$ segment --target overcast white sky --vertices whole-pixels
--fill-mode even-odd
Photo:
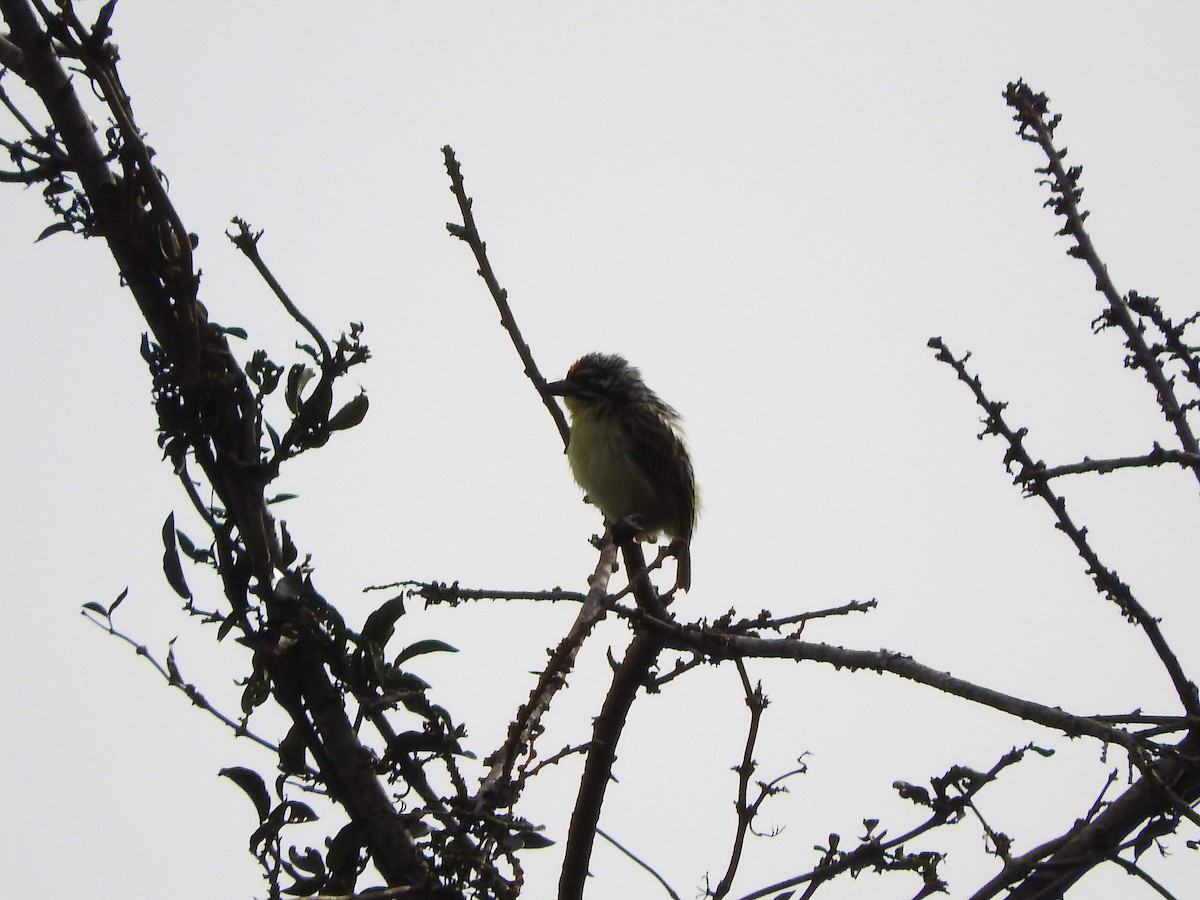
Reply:
[[[1045,508],[1018,497],[965,389],[924,345],[935,333],[963,353],[1047,462],[1140,453],[1167,436],[1147,388],[1121,365],[1117,338],[1089,335],[1100,301],[1082,264],[1068,258],[1032,168],[1042,160],[1016,137],[1000,92],[1017,76],[1049,95],[1085,184],[1092,233],[1119,288],[1158,295],[1179,318],[1197,307],[1200,8],[1193,3],[912,3],[398,4],[123,0],[113,21],[126,85],[187,226],[199,234],[204,300],[215,321],[244,327],[281,362],[300,335],[222,234],[234,214],[267,231],[260,249],[297,302],[328,332],[361,320],[376,358],[353,376],[372,398],[366,423],[292,466],[277,486],[302,496],[279,510],[303,551],[314,553],[317,586],[356,624],[382,599],[361,587],[410,577],[503,588],[584,587],[599,519],[574,487],[553,426],[523,375],[467,250],[443,229],[456,215],[438,148],[457,149],[494,264],[544,373],[554,377],[586,350],[623,352],[686,418],[705,506],[694,548],[695,588],[677,610],[685,619],[767,607],[779,615],[877,597],[874,614],[813,624],[805,637],[865,649],[888,647],[971,680],[1080,713],[1176,710],[1145,639],[1098,598]],[[173,635],[182,673],[233,710],[245,657],[190,626],[161,575],[159,529],[169,511],[199,534],[156,443],[136,309],[99,242],[34,238],[49,221],[37,191],[0,190],[6,388],[0,395],[5,652],[0,655],[7,737],[0,752],[0,857],[11,897],[85,891],[94,898],[265,896],[247,844],[252,806],[217,770],[234,764],[271,768],[271,759],[190,707],[125,646],[82,620],[79,605],[131,590],[117,621],[161,657]],[[1011,746],[1034,739],[1059,755],[1030,761],[984,795],[983,808],[1025,848],[1069,827],[1121,759],[891,677],[776,664],[751,667],[773,697],[758,758],[766,778],[804,753],[811,772],[764,814],[783,835],[755,845],[742,891],[812,866],[830,830],[851,841],[871,816],[896,833],[919,820],[889,785],[939,775],[956,762],[986,770]],[[732,668],[705,670],[634,707],[603,826],[656,865],[684,898],[723,870],[745,714]],[[1196,671],[1195,483],[1165,470],[1064,485],[1072,508]],[[416,667],[466,722],[479,755],[491,749],[574,610],[507,606],[410,615],[403,640],[436,635],[464,652]],[[557,704],[542,752],[583,739],[622,627],[606,626]],[[561,840],[578,769],[565,765],[530,792],[524,813]],[[602,843],[594,855],[595,896],[660,897],[644,874]],[[978,826],[960,825],[947,871],[955,897],[983,882]],[[822,891],[821,897],[911,897],[912,881],[868,875]],[[552,896],[558,848],[529,859],[529,898]],[[1148,894],[1115,870],[1080,888],[1099,900]],[[1181,847],[1172,865],[1148,864],[1178,891],[1195,884],[1196,864]],[[194,573],[192,586],[217,605],[217,586]]]

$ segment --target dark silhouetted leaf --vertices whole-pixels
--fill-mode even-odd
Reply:
[[[414,674],[393,668],[388,671],[383,681],[384,687],[392,691],[405,691],[422,692],[427,690],[431,687],[427,682]]]
[[[106,614],[110,617],[115,610],[124,600],[127,596],[129,591],[129,587],[125,587],[122,591],[107,609]]]
[[[363,627],[361,635],[364,642],[373,645],[382,649],[393,635],[395,622],[405,613],[404,604],[405,597],[401,595],[388,600],[369,615]]]
[[[414,643],[405,648],[396,658],[395,664],[400,665],[408,660],[420,655],[438,652],[458,652],[457,648],[439,640],[433,639],[426,639]]]
[[[303,853],[299,852],[296,847],[291,847],[288,853],[291,863],[297,868],[313,874],[325,874],[325,865],[320,853],[312,847],[307,848]]]
[[[1158,838],[1171,834],[1178,828],[1179,820],[1177,816],[1170,816],[1164,815],[1149,820],[1133,841],[1134,853],[1134,861],[1138,860],[1142,854],[1150,848]]]
[[[183,685],[183,679],[175,661],[173,646],[175,639],[173,638],[169,643],[169,648],[166,662],[169,678],[169,683],[173,685]]]
[[[366,393],[360,393],[340,409],[330,418],[328,427],[332,431],[346,430],[359,424],[364,419],[369,407],[369,402]]]
[[[246,683],[241,699],[241,708],[244,714],[248,715],[268,698],[270,693],[270,679],[257,667]]]
[[[342,828],[330,841],[326,857],[326,864],[332,876],[336,878],[351,878],[357,873],[364,841],[362,827],[352,821]]]
[[[396,753],[406,753],[439,751],[445,749],[445,740],[437,735],[421,732],[407,731],[397,735],[389,743],[389,752]]]
[[[163,563],[163,568],[167,581],[179,596],[188,600],[193,598],[184,578],[178,553],[175,537],[174,517],[172,512],[165,521],[162,530],[162,537],[164,546]]]
[[[293,493],[281,493],[266,500],[267,505],[281,503],[298,497],[298,495]]]
[[[305,803],[297,801],[287,801],[283,806],[285,813],[285,820],[289,824],[309,822],[318,820],[319,816]]]
[[[311,896],[317,893],[324,887],[326,880],[325,875],[315,876],[316,877],[299,878],[290,886],[283,889],[282,893],[292,896],[297,896],[302,897]]]
[[[929,793],[927,789],[902,781],[893,782],[893,788],[897,790],[901,798],[912,801],[916,804],[928,807],[932,806],[932,801]]]
[[[291,566],[298,556],[298,552],[292,540],[287,528],[286,523],[281,521],[280,525],[281,531],[281,542],[282,564],[285,568]]]
[[[280,770],[285,773],[295,775],[305,772],[307,767],[306,755],[307,747],[305,738],[306,730],[298,725],[293,725],[279,745],[279,762]]]
[[[108,614],[106,608],[101,604],[93,600],[82,605],[82,608],[96,613],[103,616],[107,616]]]
[[[199,563],[206,563],[210,560],[211,555],[208,549],[197,549],[191,540],[182,532],[176,528],[176,536],[180,549],[193,561]]]
[[[72,224],[65,222],[58,222],[43,229],[39,236],[35,239],[35,243],[39,242],[55,234],[63,232],[69,232],[73,231]]]
[[[242,767],[228,767],[220,770],[220,775],[230,779],[241,788],[254,803],[260,822],[265,822],[270,814],[270,797],[262,777],[256,772],[250,769]]]
[[[309,381],[315,376],[315,372],[307,366],[297,363],[292,366],[289,371],[285,393],[285,399],[289,410],[294,414],[298,413],[300,409],[302,392]]]

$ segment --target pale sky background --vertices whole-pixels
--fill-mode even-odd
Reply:
[[[1200,7],[1193,3],[346,4],[122,1],[113,22],[124,82],[187,226],[199,234],[204,300],[214,320],[250,330],[239,354],[264,345],[283,363],[301,335],[222,233],[234,214],[267,231],[259,247],[295,300],[327,334],[359,320],[376,358],[351,377],[372,399],[365,424],[288,467],[276,487],[302,496],[278,509],[303,552],[313,552],[317,585],[354,627],[385,597],[362,587],[411,577],[509,589],[585,586],[599,516],[579,499],[553,426],[524,375],[466,248],[443,229],[457,215],[438,148],[457,149],[492,260],[545,375],[555,377],[586,350],[621,351],[685,417],[704,497],[692,592],[676,609],[683,619],[767,608],[780,615],[876,597],[875,613],[812,624],[806,638],[865,649],[890,648],[985,685],[1084,714],[1178,709],[1146,640],[1097,596],[1044,505],[1019,499],[967,391],[925,346],[937,334],[963,354],[1047,463],[1144,452],[1167,435],[1146,385],[1122,366],[1118,337],[1089,334],[1100,300],[1043,203],[1036,148],[1017,139],[1000,92],[1016,77],[1049,94],[1073,163],[1083,164],[1088,225],[1119,288],[1160,296],[1178,319],[1197,308]],[[195,538],[201,533],[156,446],[147,372],[136,350],[144,327],[102,244],[62,236],[31,243],[49,220],[37,192],[2,186],[0,216],[5,328],[3,579],[6,620],[0,842],[6,896],[265,897],[247,842],[253,807],[217,770],[238,763],[272,771],[271,755],[233,737],[166,687],[129,648],[81,619],[79,605],[130,590],[117,622],[162,659],[173,636],[182,673],[232,713],[246,654],[186,620],[161,574],[159,528],[170,511]],[[981,795],[982,810],[1024,850],[1070,826],[1123,757],[889,677],[778,663],[750,666],[772,697],[758,754],[760,777],[772,777],[805,753],[810,772],[763,812],[761,827],[787,825],[780,837],[754,843],[738,887],[744,893],[813,866],[830,830],[852,843],[871,816],[896,835],[922,818],[890,785],[924,781],[959,763],[986,770],[1010,747],[1033,740],[1058,754],[1029,760]],[[661,871],[683,898],[724,869],[746,715],[733,668],[705,669],[634,706],[602,825]],[[1072,509],[1196,674],[1195,481],[1166,469],[1062,483]],[[480,757],[494,747],[575,609],[519,604],[421,612],[415,606],[396,641],[438,636],[463,652],[413,666],[462,720]],[[624,628],[606,624],[554,708],[542,753],[582,739],[607,681],[606,648],[623,646]],[[579,766],[550,772],[520,810],[561,844],[528,857],[528,898],[551,897]],[[950,848],[951,895],[967,895],[995,872],[976,823],[966,823],[908,848]],[[591,897],[664,897],[640,869],[598,841]],[[819,897],[911,898],[914,879],[866,874],[821,890]],[[1172,861],[1142,860],[1185,897],[1200,867],[1178,839]],[[1078,888],[1091,899],[1151,896],[1149,890],[1112,868]],[[215,581],[188,570],[201,603],[221,604]]]

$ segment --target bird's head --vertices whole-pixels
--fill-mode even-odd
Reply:
[[[575,414],[581,409],[597,409],[607,407],[617,407],[636,402],[657,401],[657,397],[645,385],[638,370],[632,366],[621,356],[601,353],[589,353],[578,360],[570,367],[565,378],[547,385],[547,391],[551,394],[564,397],[568,408]]]

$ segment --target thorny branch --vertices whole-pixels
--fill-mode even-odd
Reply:
[[[1123,614],[1136,623],[1146,633],[1165,668],[1185,709],[1190,716],[1200,716],[1200,698],[1195,685],[1189,680],[1161,631],[1158,622],[1133,595],[1132,589],[1102,562],[1087,538],[1087,529],[1076,525],[1068,513],[1065,499],[1053,491],[1041,473],[1042,466],[1034,461],[1024,446],[1027,429],[1014,429],[1004,420],[1003,413],[1007,403],[990,401],[983,390],[979,377],[970,375],[966,367],[967,356],[957,359],[941,339],[936,337],[929,340],[929,346],[937,351],[937,358],[953,368],[959,379],[970,387],[978,404],[986,413],[984,433],[998,435],[1009,445],[1004,460],[1010,471],[1016,466],[1014,481],[1029,494],[1040,497],[1055,515],[1057,528],[1067,535],[1084,561],[1098,591],[1115,603]]]
[[[479,274],[483,279],[500,313],[502,325],[508,333],[524,367],[525,374],[531,379],[554,422],[565,447],[569,439],[569,427],[561,410],[554,398],[546,390],[547,381],[541,374],[530,349],[518,327],[508,302],[507,291],[499,285],[486,251],[486,245],[479,233],[473,214],[473,200],[466,193],[461,167],[452,148],[448,145],[442,148],[445,165],[451,180],[451,190],[458,204],[463,224],[447,223],[447,230],[453,236],[467,243],[476,258]]]
[[[806,873],[788,878],[741,896],[738,900],[761,900],[798,885],[809,884],[805,897],[812,896],[818,887],[845,872],[856,873],[864,869],[913,871],[922,877],[922,889],[916,896],[921,898],[945,891],[946,886],[936,873],[942,855],[931,851],[908,853],[903,849],[915,839],[939,827],[961,821],[968,807],[985,787],[994,782],[1005,769],[1020,762],[1030,750],[1046,756],[1047,751],[1030,745],[1008,751],[985,774],[959,765],[929,782],[933,792],[921,787],[898,781],[894,786],[902,797],[931,811],[925,820],[897,837],[886,840],[887,831],[876,832],[879,823],[875,820],[865,821],[866,833],[855,847],[847,851],[840,850],[840,835],[830,835],[830,843],[817,865]]]
[[[206,712],[238,736],[246,738],[273,752],[278,752],[278,746],[248,729],[245,717],[240,722],[223,713],[209,702],[196,685],[183,679],[174,660],[173,649],[169,651],[166,664],[157,660],[148,647],[116,628],[112,618],[115,604],[106,609],[96,604],[88,604],[83,611],[84,617],[94,624],[128,645],[156,671],[168,685],[184,693],[192,704]],[[311,769],[308,774],[316,774]]]
[[[1127,365],[1140,370],[1154,389],[1159,406],[1166,420],[1174,427],[1184,452],[1200,456],[1200,446],[1177,397],[1172,380],[1164,370],[1157,355],[1147,342],[1130,303],[1145,303],[1152,299],[1131,293],[1128,300],[1118,292],[1084,225],[1088,213],[1079,207],[1083,191],[1079,184],[1082,166],[1063,167],[1067,149],[1058,150],[1052,141],[1061,116],[1048,114],[1048,97],[1034,92],[1021,81],[1009,85],[1004,94],[1006,102],[1014,111],[1013,119],[1018,123],[1018,135],[1024,140],[1037,143],[1047,159],[1047,165],[1036,170],[1045,177],[1052,193],[1046,203],[1064,222],[1058,234],[1074,239],[1074,243],[1067,251],[1069,255],[1084,260],[1096,279],[1096,288],[1105,298],[1109,308],[1099,318],[1100,327],[1117,326],[1124,335],[1125,345],[1131,354]],[[1200,483],[1200,468],[1192,470]]]
[[[51,125],[35,130],[28,116],[15,115],[28,134],[17,157],[53,167],[59,182],[44,195],[61,222],[53,228],[104,238],[151,331],[141,348],[152,373],[161,444],[213,538],[209,549],[189,549],[193,561],[219,572],[231,611],[203,617],[219,625],[218,638],[235,627],[254,658],[242,700],[245,715],[272,696],[291,718],[291,731],[275,747],[284,773],[321,781],[351,821],[340,857],[327,870],[309,871],[310,893],[338,884],[350,890],[368,858],[391,888],[411,888],[413,897],[461,897],[460,887],[472,881],[477,896],[514,896],[498,867],[513,856],[508,846],[486,854],[481,846],[528,832],[529,826],[511,819],[469,820],[450,812],[423,776],[430,759],[445,762],[452,773],[456,736],[448,716],[411,689],[400,695],[384,688],[396,667],[346,628],[339,613],[313,589],[308,570],[282,524],[281,538],[264,492],[284,458],[323,443],[331,432],[355,425],[365,411],[365,399],[333,414],[328,405],[333,380],[367,356],[354,328],[332,347],[290,301],[257,256],[249,229],[242,226],[242,245],[280,301],[320,348],[311,353],[321,370],[316,392],[302,399],[304,366],[294,366],[287,392],[295,413],[282,443],[264,420],[262,404],[283,373],[262,354],[244,371],[229,349],[227,330],[213,324],[198,299],[199,279],[192,260],[193,238],[173,205],[116,71],[117,51],[107,40],[114,2],[106,3],[91,30],[79,21],[69,0],[60,0],[56,11],[21,0],[0,0],[0,10],[10,30],[3,38],[4,63],[43,101]],[[254,844],[281,849],[278,829],[292,819],[288,800],[271,812],[261,778],[252,772],[240,781],[264,817]],[[412,815],[400,815],[392,788],[380,778],[400,785],[400,797],[416,791],[445,829],[417,846],[410,833]],[[426,725],[421,757],[375,715],[399,705]],[[389,745],[383,762],[363,743],[347,715],[350,695],[366,708]],[[75,89],[90,83],[111,120],[107,131],[97,130]],[[178,564],[174,529],[165,528],[167,576],[178,593],[191,598]],[[258,854],[276,896],[289,863]],[[202,503],[189,471],[202,474],[215,502]],[[62,66],[63,55],[77,61],[75,81]],[[269,436],[276,455],[264,465]],[[188,691],[194,703],[204,703],[199,691]],[[376,665],[361,662],[369,650]]]
[[[601,543],[599,560],[591,577],[589,591],[573,625],[552,654],[529,699],[521,708],[510,724],[506,742],[489,760],[491,767],[476,796],[476,810],[510,807],[516,802],[530,763],[535,759],[534,740],[541,728],[541,721],[556,693],[564,686],[582,644],[606,614],[605,599],[609,580],[616,566],[616,546],[610,539]],[[522,755],[527,756],[522,777],[515,784],[512,778],[514,767]]]
[[[369,857],[388,885],[372,896],[515,898],[524,884],[517,850],[539,845],[533,825],[507,813],[535,771],[586,749],[586,759],[565,848],[559,897],[581,898],[595,835],[599,816],[628,711],[640,689],[650,690],[706,662],[734,662],[751,716],[736,782],[737,822],[726,872],[710,896],[729,896],[757,810],[797,769],[750,789],[765,697],[745,672],[747,658],[777,658],[888,672],[1074,736],[1086,736],[1125,748],[1140,777],[1115,800],[1098,798],[1086,815],[1058,837],[1017,856],[976,806],[978,792],[1033,747],[1012,750],[985,774],[958,765],[923,789],[898,781],[901,795],[930,810],[925,822],[892,839],[870,819],[856,847],[844,852],[835,834],[812,870],[742,897],[749,900],[807,884],[806,897],[838,874],[866,869],[915,871],[922,879],[921,897],[943,889],[936,852],[909,853],[904,845],[933,829],[975,814],[1004,868],[974,896],[982,900],[1005,891],[1015,900],[1059,895],[1099,862],[1113,861],[1165,892],[1135,864],[1139,854],[1184,820],[1200,825],[1200,698],[1152,616],[1095,553],[1048,482],[1063,476],[1174,464],[1200,475],[1200,451],[1188,415],[1199,403],[1181,400],[1173,365],[1186,385],[1200,388],[1200,360],[1184,332],[1198,317],[1172,322],[1152,297],[1118,294],[1085,229],[1078,167],[1064,168],[1045,98],[1017,82],[1006,92],[1022,137],[1042,147],[1052,206],[1108,304],[1097,329],[1116,327],[1124,334],[1128,366],[1142,370],[1181,449],[1154,447],[1149,454],[1048,467],[1025,452],[1025,430],[1012,430],[995,402],[939,338],[929,343],[971,389],[987,417],[985,429],[1008,442],[1006,462],[1022,489],[1046,502],[1083,559],[1099,591],[1146,632],[1184,707],[1183,716],[1079,716],[963,681],[890,651],[862,651],[799,640],[806,621],[871,609],[875,600],[797,614],[737,618],[734,610],[714,623],[678,624],[668,611],[672,594],[658,595],[640,545],[620,534],[605,544],[588,593],[471,591],[454,585],[405,583],[430,603],[485,599],[567,599],[583,604],[575,625],[559,644],[473,795],[460,768],[462,730],[401,668],[407,656],[431,649],[410,644],[393,663],[383,652],[403,611],[403,596],[385,602],[356,634],[312,585],[311,570],[269,508],[265,492],[286,459],[315,446],[365,412],[365,405],[329,416],[333,382],[368,354],[355,328],[333,346],[293,302],[258,254],[258,237],[241,219],[231,237],[315,347],[306,349],[320,370],[315,389],[303,395],[304,366],[293,366],[292,417],[281,440],[266,423],[263,405],[283,372],[264,356],[243,368],[199,301],[192,251],[196,241],[172,203],[116,69],[117,49],[108,41],[111,0],[89,30],[65,0],[53,11],[40,0],[0,0],[9,33],[0,35],[0,64],[43,99],[52,125],[39,130],[0,87],[0,100],[26,136],[1,142],[17,169],[0,176],[15,183],[54,182],[46,197],[61,221],[51,228],[104,238],[150,329],[143,351],[153,374],[162,446],[213,540],[207,549],[185,548],[193,560],[219,572],[229,612],[189,611],[238,634],[254,654],[240,722],[215,710],[180,674],[171,653],[164,664],[112,625],[112,607],[88,604],[89,619],[137,649],[167,681],[228,727],[278,754],[281,771],[340,803],[349,819],[305,889],[310,896],[349,898]],[[567,748],[537,763],[534,742],[583,642],[608,609],[621,615],[634,632],[586,745]],[[448,224],[449,233],[469,245],[510,338],[565,444],[569,429],[522,335],[489,261],[453,150],[442,150],[463,224]],[[104,148],[61,60],[74,59],[112,117]],[[250,712],[270,696],[290,715],[291,731],[276,744],[248,731]],[[276,848],[269,881],[278,897],[286,864],[268,820],[289,810],[289,801],[265,812],[253,843]],[[608,579],[619,549],[630,577],[626,590],[608,595]],[[651,677],[660,654],[668,648],[692,654],[662,677]],[[363,742],[358,730],[369,723],[384,744],[378,752]],[[389,715],[409,716],[420,730],[400,732]],[[216,500],[204,503],[191,472],[205,479]],[[1146,738],[1183,733],[1172,747]],[[793,626],[801,627],[788,637],[761,637]],[[658,878],[648,863],[620,849]],[[1119,725],[1150,725],[1134,734]],[[73,190],[69,207],[55,198]],[[628,591],[637,605],[619,603]]]
[[[634,635],[621,662],[614,671],[611,683],[593,727],[592,736],[570,822],[559,882],[558,900],[581,900],[588,875],[588,867],[606,791],[610,780],[618,746],[630,708],[639,690],[645,685],[663,647],[662,638],[651,630],[639,628],[635,621]],[[621,550],[631,585],[640,608],[655,611],[665,616],[664,600],[649,579],[641,546],[630,534],[618,534],[613,537]]]
[[[734,769],[737,776],[737,793],[735,801],[736,827],[726,871],[710,895],[717,900],[728,895],[739,867],[747,836],[755,814],[768,793],[764,788],[757,803],[751,804],[749,800],[749,787],[757,765],[754,755],[762,717],[768,703],[760,682],[752,686],[743,660],[735,659],[735,666],[741,683],[746,704],[749,711],[749,720],[742,759]]]

